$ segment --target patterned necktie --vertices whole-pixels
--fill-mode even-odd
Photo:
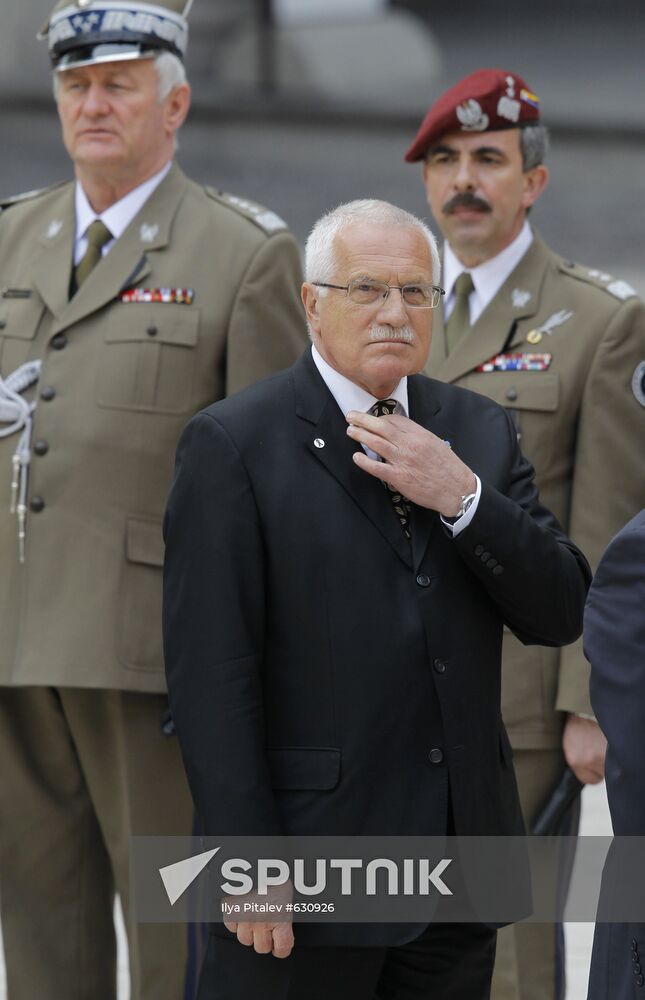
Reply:
[[[76,289],[80,288],[91,272],[101,259],[103,246],[113,238],[111,232],[100,219],[96,219],[88,228],[86,235],[88,242],[87,250],[75,269],[74,276],[74,281]]]
[[[472,277],[469,272],[462,272],[455,281],[454,289],[455,293],[455,301],[454,308],[445,326],[446,344],[448,355],[452,352],[462,337],[470,327],[469,297],[474,288]]]
[[[397,517],[408,540],[411,541],[410,521],[411,509],[411,502],[386,482],[382,481],[384,486],[390,497]],[[397,404],[396,400],[389,398],[387,399],[379,400],[367,411],[372,415],[377,417],[394,414]]]

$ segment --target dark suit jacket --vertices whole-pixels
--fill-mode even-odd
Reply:
[[[601,560],[588,598],[584,622],[584,650],[591,663],[591,697],[595,713],[608,742],[605,771],[607,790],[614,834],[619,837],[645,837],[645,513],[644,509],[615,536]],[[645,995],[645,924],[597,924],[588,995],[591,1000],[626,1000]],[[615,843],[605,871],[606,881],[601,904],[619,877],[624,880],[624,859],[619,844]],[[642,864],[632,871],[632,878],[642,870]]]
[[[482,497],[472,524],[453,540],[434,511],[413,507],[411,547],[405,538],[382,484],[352,463],[355,444],[346,436],[346,421],[307,353],[292,368],[204,411],[189,423],[180,442],[175,478],[166,513],[165,650],[171,705],[195,802],[208,834],[345,834],[440,835],[446,833],[449,783],[456,833],[500,835],[523,833],[508,740],[500,717],[500,650],[504,622],[526,642],[557,645],[577,638],[589,576],[588,564],[539,501],[530,464],[521,456],[512,423],[502,408],[481,396],[419,376],[409,378],[410,417],[444,439],[482,479]]]

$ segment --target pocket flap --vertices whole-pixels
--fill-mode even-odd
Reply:
[[[195,346],[198,338],[199,310],[192,306],[130,303],[113,306],[110,311],[109,324],[105,339],[105,343],[113,343],[139,341],[189,347]]]
[[[164,546],[161,523],[159,521],[129,518],[127,522],[126,533],[126,556],[129,561],[159,567],[163,567],[164,555]]]
[[[341,750],[337,748],[303,747],[279,747],[266,749],[272,783],[274,789],[331,790],[337,785],[340,777],[341,759]]]
[[[559,401],[559,378],[557,374],[545,372],[497,372],[487,375],[484,394],[506,408],[548,412],[556,411]],[[473,386],[478,392],[483,390]]]

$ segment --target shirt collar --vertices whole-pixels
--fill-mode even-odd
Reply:
[[[322,378],[329,389],[344,415],[353,410],[366,413],[378,399],[372,395],[332,367],[322,356],[313,343],[311,348],[313,360]],[[388,398],[394,398],[399,405],[396,412],[408,417],[408,396],[407,377],[403,377]]]
[[[496,256],[471,269],[465,267],[457,258],[449,243],[444,244],[444,283],[447,301],[453,292],[454,284],[458,276],[465,271],[469,271],[472,277],[474,287],[484,307],[492,300],[529,248],[533,240],[533,233],[526,219],[519,233],[513,241]]]
[[[114,240],[118,240],[154,191],[165,177],[171,168],[172,164],[172,159],[156,174],[132,190],[125,196],[98,216],[91,207],[81,184],[77,180],[75,191],[76,225],[76,242],[84,237],[90,224],[98,218],[105,224],[112,234]]]

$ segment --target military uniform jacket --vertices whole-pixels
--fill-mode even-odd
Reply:
[[[437,310],[426,374],[488,395],[509,410],[516,425],[522,450],[534,465],[542,499],[594,566],[611,537],[645,504],[645,363],[645,307],[628,284],[557,257],[536,235],[531,246],[492,301],[450,356],[446,357],[443,317]],[[514,747],[543,748],[560,746],[563,712],[591,712],[588,691],[589,673],[580,642],[562,650],[523,646],[512,634],[506,633],[503,663],[502,710]],[[511,370],[514,365],[533,369]]]
[[[0,684],[61,685],[155,691],[164,690],[161,632],[162,513],[171,478],[175,448],[183,424],[201,407],[294,362],[307,340],[299,296],[300,264],[296,242],[278,217],[254,205],[198,186],[174,166],[118,241],[70,301],[69,290],[75,229],[74,184],[67,184],[15,203],[0,216],[0,373],[5,378],[30,359],[42,359],[40,381],[23,395],[36,401],[29,480],[25,563],[18,562],[17,517],[9,513],[12,459],[19,435],[0,438]]]

